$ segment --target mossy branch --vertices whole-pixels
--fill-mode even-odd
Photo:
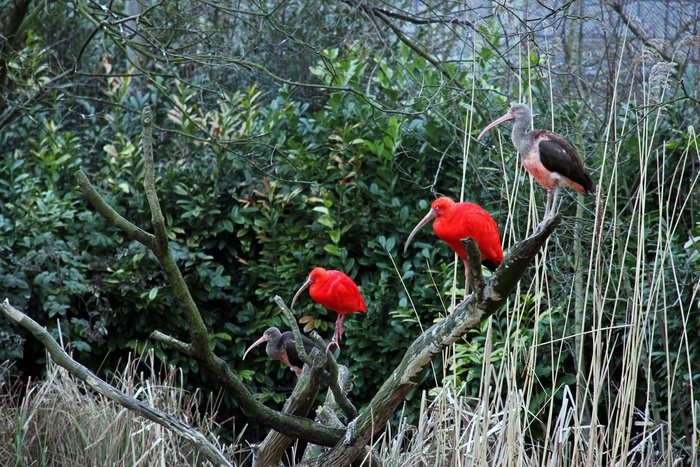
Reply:
[[[110,206],[106,202],[102,197],[95,189],[84,172],[79,169],[74,175],[78,183],[78,188],[101,216],[124,232],[126,235],[142,244],[148,248],[153,249],[155,242],[155,237],[151,234],[138,227],[123,217],[115,210]]]
[[[448,318],[434,325],[415,340],[406,353],[401,363],[380,389],[367,410],[356,418],[353,406],[343,408],[351,421],[341,442],[342,430],[329,428],[309,420],[278,412],[264,406],[257,401],[223,362],[209,348],[207,331],[182,275],[168,247],[167,233],[155,190],[155,166],[153,158],[150,109],[146,108],[143,114],[143,149],[146,172],[144,186],[152,213],[152,219],[155,235],[148,234],[135,227],[112,210],[93,189],[82,172],[76,174],[83,192],[90,193],[88,197],[99,212],[107,214],[107,218],[152,250],[160,262],[173,289],[176,298],[190,324],[192,354],[213,376],[221,386],[235,397],[244,413],[252,419],[278,430],[321,445],[336,445],[333,449],[316,461],[326,465],[346,465],[360,453],[377,430],[381,429],[411,389],[419,383],[428,365],[442,349],[456,341],[470,328],[475,326],[501,307],[560,220],[559,215],[545,224],[533,235],[513,248],[494,275],[485,281],[479,267],[469,268],[469,277],[473,293],[467,300],[460,304]],[[480,253],[473,239],[466,239],[464,243],[470,264],[480,264]],[[297,342],[301,344],[301,335],[292,314],[290,323]],[[338,402],[343,403],[342,391],[337,388]],[[189,344],[182,344],[180,350],[190,350]],[[333,378],[332,386],[337,384],[337,379]]]
[[[377,431],[383,430],[386,423],[409,392],[419,384],[431,361],[446,347],[455,342],[469,330],[500,309],[516,286],[527,268],[532,262],[560,221],[562,216],[558,215],[545,223],[531,236],[513,247],[494,274],[485,281],[479,268],[470,268],[470,281],[474,292],[469,298],[455,308],[452,314],[442,321],[433,325],[418,337],[407,350],[402,361],[387,379],[363,413],[348,426],[344,438],[332,450],[308,465],[349,465],[357,456]],[[463,239],[469,264],[480,264],[480,254],[474,239]]]
[[[274,300],[285,316],[287,320],[295,339],[295,347],[298,355],[306,365],[312,365],[312,361],[309,355],[303,346],[302,335],[295,318],[291,311],[280,296],[275,295]]]
[[[181,341],[173,337],[156,330],[150,334],[150,338],[161,342],[189,357],[193,357],[196,355],[192,345]]]
[[[292,393],[285,403],[283,412],[289,414],[303,417],[307,417],[316,402],[316,398],[322,381],[324,377],[325,358],[321,359],[313,359],[313,364],[304,366]],[[268,434],[261,444],[254,448],[254,465],[266,466],[279,465],[282,457],[294,438],[292,438],[273,429]],[[314,354],[322,354],[321,350],[314,350]]]
[[[226,363],[212,352],[209,346],[209,335],[200,313],[190,293],[184,278],[170,251],[164,218],[157,197],[155,182],[155,167],[152,140],[152,116],[150,108],[146,107],[142,114],[142,144],[145,170],[144,187],[151,211],[151,215],[155,235],[146,232],[125,219],[109,206],[91,184],[83,171],[78,171],[75,175],[81,191],[101,215],[152,251],[163,269],[174,295],[188,322],[191,340],[191,344],[171,342],[175,348],[192,356],[207,370],[222,388],[228,392],[237,400],[242,411],[252,420],[277,429],[283,432],[296,434],[300,438],[320,445],[333,446],[340,438],[343,430],[331,429],[303,418],[278,412],[263,405],[254,397],[230,369]],[[162,341],[167,341],[167,336],[157,336]]]
[[[151,218],[156,240],[154,251],[157,254],[169,254],[168,240],[164,217],[162,213],[157,195],[155,183],[155,166],[153,153],[152,132],[152,112],[150,107],[146,106],[142,112],[141,125],[142,123],[142,144],[144,163],[144,189],[151,212]]]
[[[349,420],[354,419],[357,415],[357,410],[352,403],[347,397],[347,391],[343,391],[339,385],[339,367],[332,353],[325,354],[327,361],[327,365],[330,373],[328,381],[331,390],[338,405]],[[301,336],[301,332],[294,316],[284,302],[281,297],[275,295],[274,299],[276,303],[280,308],[287,319],[295,338],[295,347],[302,360],[308,365],[312,364],[311,360],[304,349]]]
[[[349,421],[354,420],[358,414],[357,410],[347,396],[347,391],[342,388],[339,382],[343,381],[343,377],[340,376],[340,366],[332,355],[329,355],[328,360],[328,365],[330,373],[329,378],[329,387],[334,397],[335,402],[345,415]],[[350,373],[350,378],[353,378]]]

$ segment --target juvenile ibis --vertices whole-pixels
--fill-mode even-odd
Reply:
[[[497,225],[494,219],[482,208],[478,204],[467,202],[454,202],[450,197],[440,197],[431,204],[430,210],[411,232],[405,244],[404,253],[406,251],[416,233],[429,222],[434,220],[433,229],[437,236],[448,244],[451,249],[463,260],[465,271],[465,299],[469,296],[468,265],[466,251],[460,240],[469,237],[474,239],[481,253],[482,259],[482,264],[492,271],[498,267],[503,259],[502,246]]]
[[[282,362],[293,370],[299,378],[304,363],[298,354],[296,349],[294,336],[291,331],[286,331],[282,334],[277,327],[270,327],[264,332],[262,337],[255,342],[248,348],[244,354],[243,359],[247,356],[248,352],[255,347],[267,341],[266,350],[266,354],[273,359]],[[307,337],[302,335],[302,343],[306,352],[310,353],[312,349],[317,347],[313,341]]]
[[[298,296],[309,286],[312,299],[326,308],[338,313],[334,336],[326,348],[326,353],[334,344],[339,350],[342,333],[342,323],[345,315],[355,312],[367,312],[364,300],[355,282],[345,274],[336,270],[328,270],[318,267],[311,271],[307,280],[296,293],[292,301],[291,308],[293,308]]]
[[[481,139],[488,130],[507,121],[514,120],[511,138],[516,149],[520,155],[523,166],[539,183],[547,189],[547,201],[544,218],[551,218],[555,213],[555,208],[560,186],[569,187],[584,195],[591,193],[594,188],[592,179],[580,160],[576,150],[566,139],[555,133],[544,130],[538,130],[530,131],[532,120],[532,112],[526,104],[516,104],[508,112],[488,125],[482,130],[477,139]]]

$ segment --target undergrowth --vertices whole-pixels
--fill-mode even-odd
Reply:
[[[2,466],[147,466],[160,465],[177,466],[210,465],[191,445],[176,434],[153,422],[140,417],[103,395],[96,393],[64,369],[49,361],[45,377],[21,387],[13,383],[8,371],[0,372],[0,460]],[[115,375],[110,382],[118,389],[174,416],[205,433],[212,433],[221,428],[221,422],[217,422],[217,406],[200,407],[201,395],[189,393],[182,388],[182,373],[175,368],[159,365],[151,352],[144,358],[132,357],[123,365],[121,374]],[[231,459],[239,463],[245,462],[249,453],[232,445],[222,446],[213,435],[209,439]]]

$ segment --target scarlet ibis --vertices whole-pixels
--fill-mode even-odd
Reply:
[[[300,375],[304,363],[298,354],[296,349],[294,336],[291,331],[286,331],[282,334],[277,327],[270,327],[264,332],[262,337],[255,342],[248,348],[244,354],[243,358],[244,360],[250,350],[266,341],[266,352],[269,357],[283,363],[292,369],[296,373],[297,377]],[[307,337],[302,335],[302,343],[306,352],[310,353],[313,348],[317,348],[314,342]]]
[[[554,215],[556,203],[560,187],[564,186],[569,187],[585,195],[593,191],[594,187],[592,179],[580,160],[576,150],[566,139],[555,133],[544,130],[529,131],[532,123],[532,112],[526,104],[516,104],[508,112],[488,125],[482,130],[477,139],[481,139],[488,130],[507,121],[514,120],[511,138],[516,149],[520,154],[523,166],[537,181],[547,189],[547,204],[545,210],[545,219]],[[554,192],[552,197],[552,187]]]
[[[328,270],[318,267],[312,270],[307,280],[296,293],[292,301],[291,309],[300,295],[309,285],[311,298],[316,302],[329,309],[338,313],[335,332],[332,340],[326,348],[326,353],[334,344],[338,349],[342,334],[342,323],[345,315],[354,312],[367,312],[366,305],[355,282],[344,273],[336,270]]]
[[[487,212],[477,204],[468,202],[454,202],[450,197],[441,197],[432,202],[430,210],[411,232],[405,244],[404,253],[406,251],[413,238],[420,229],[433,220],[433,229],[438,237],[447,243],[452,250],[463,260],[465,269],[465,297],[469,296],[468,281],[468,263],[465,248],[460,241],[465,238],[470,237],[474,239],[482,255],[482,264],[494,272],[503,259],[502,247],[497,224]]]

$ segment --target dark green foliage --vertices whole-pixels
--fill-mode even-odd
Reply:
[[[291,383],[291,373],[259,354],[241,363],[243,349],[268,326],[286,327],[271,297],[280,295],[288,300],[314,266],[341,269],[357,281],[368,303],[368,314],[348,317],[340,360],[349,365],[356,378],[354,393],[366,402],[419,331],[393,263],[421,303],[439,303],[431,278],[415,274],[412,267],[425,268],[424,253],[436,265],[453,258],[427,231],[406,256],[402,254],[403,241],[435,195],[426,189],[439,171],[435,192],[457,196],[459,158],[432,150],[449,146],[440,119],[426,119],[418,107],[412,114],[379,113],[359,94],[331,92],[323,110],[312,112],[285,87],[276,95],[264,95],[255,87],[225,95],[207,105],[195,98],[197,91],[174,81],[161,83],[178,106],[157,106],[157,122],[193,138],[164,134],[157,142],[158,188],[171,236],[171,246],[213,335],[212,341],[246,382],[271,388],[282,378]],[[73,188],[72,172],[83,166],[106,198],[121,214],[148,230],[150,223],[142,193],[142,165],[139,153],[140,128],[136,119],[141,105],[157,103],[157,94],[142,93],[130,79],[109,78],[100,85],[104,96],[121,107],[100,109],[102,119],[71,123],[71,132],[47,119],[41,139],[15,140],[14,149],[3,158],[10,175],[6,188],[12,201],[3,205],[3,214],[15,227],[6,229],[3,245],[12,250],[8,265],[23,265],[3,274],[3,290],[16,306],[36,311],[48,326],[58,316],[80,361],[101,361],[107,351],[118,357],[123,349],[150,346],[145,338],[155,329],[187,340],[186,327],[153,259],[146,250],[97,217]],[[368,64],[376,60],[383,70],[376,89],[396,108],[409,96],[395,92],[397,79],[381,58],[328,50],[335,70],[316,66],[312,71],[320,80],[361,89]],[[312,316],[319,331],[329,338],[336,315],[303,297],[296,314]],[[438,81],[423,61],[406,54],[401,59],[412,65],[398,84],[409,88],[413,73]],[[159,348],[160,356],[170,355],[170,362],[196,371],[192,362]],[[420,320],[428,324],[443,310],[420,310]],[[443,266],[434,278],[440,285],[452,279]],[[436,87],[435,99],[450,99],[451,91]],[[223,142],[202,142],[202,129]],[[15,133],[29,131],[24,125],[16,125]]]

